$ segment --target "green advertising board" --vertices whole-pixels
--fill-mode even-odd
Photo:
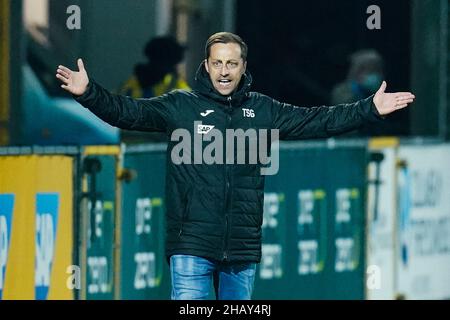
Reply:
[[[116,202],[116,170],[119,147],[113,147],[102,150],[109,154],[99,154],[97,147],[87,147],[82,162],[82,191],[80,230],[80,260],[83,272],[83,278],[80,298],[90,300],[107,300],[114,299],[115,289],[115,224]]]
[[[343,146],[328,147],[326,142],[317,143],[285,143],[281,145],[280,156],[280,168],[277,175],[267,177],[265,190],[262,259],[258,269],[253,299],[364,299],[364,231],[365,219],[364,200],[366,180],[366,144],[357,143]]]
[[[330,146],[327,142],[299,143],[282,143],[280,150],[280,168],[277,175],[267,177],[266,182],[264,206],[262,260],[258,267],[253,299],[364,299],[365,252],[364,247],[367,148],[365,142],[340,143]],[[124,166],[128,179],[122,182],[120,268],[120,299],[169,299],[171,282],[168,266],[164,253],[165,230],[164,225],[164,211],[165,145],[139,145],[128,147],[124,155]]]
[[[170,276],[164,252],[165,230],[164,204],[165,168],[165,146],[149,146],[141,145],[133,147],[128,147],[124,155],[124,168],[128,173],[130,178],[122,183],[121,237],[120,278],[120,299],[170,299]]]

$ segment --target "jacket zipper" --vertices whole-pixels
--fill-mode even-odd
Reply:
[[[225,179],[226,183],[225,188],[225,204],[224,208],[225,222],[225,231],[223,245],[223,259],[225,262],[228,258],[228,247],[229,225],[229,218],[228,214],[229,204],[230,188],[230,184],[228,174],[227,164],[225,163],[224,167]],[[225,129],[229,128],[231,124],[232,102],[232,98],[231,96],[227,98],[229,105],[227,112],[227,124]]]

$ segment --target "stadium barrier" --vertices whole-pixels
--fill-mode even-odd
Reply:
[[[79,299],[96,300],[118,299],[118,262],[120,251],[119,237],[120,233],[119,223],[120,215],[120,182],[118,178],[121,166],[121,150],[119,146],[88,146],[81,149],[79,171],[81,191],[78,197],[79,206],[78,233],[78,262],[81,269],[82,278]]]
[[[450,177],[447,167],[450,154],[450,145],[437,141],[391,139],[285,142],[280,145],[280,168],[278,174],[266,178],[264,207],[262,260],[258,267],[253,299],[449,299],[450,293],[448,288],[450,261]],[[170,299],[170,274],[164,254],[164,183],[166,154],[164,144],[126,146],[40,147],[0,148],[0,299]]]
[[[449,167],[450,145],[439,140],[417,138],[404,140],[390,139],[374,139],[368,144],[374,160],[369,166],[369,178],[367,214],[368,229],[366,242],[367,250],[366,299],[450,299],[450,276],[448,272],[450,265],[450,175]]]
[[[144,145],[128,146],[123,149],[124,167],[121,178],[122,182],[121,248],[120,269],[120,299],[170,299],[170,276],[168,266],[164,253],[164,238],[165,234],[164,203],[166,145],[156,144],[154,145]]]
[[[395,138],[371,139],[368,146],[371,160],[368,166],[367,209],[367,230],[366,247],[367,257],[366,287],[366,299],[371,300],[391,300],[396,299],[395,276],[395,261],[396,257],[395,240],[395,227],[397,220],[396,214],[397,210],[397,165],[399,140]]]
[[[79,151],[75,148],[64,148],[56,151],[54,147],[50,152],[29,148],[2,148],[0,159],[0,299],[74,299],[73,291],[66,286],[67,274],[67,268],[73,264],[74,242],[74,223],[73,219],[74,205],[74,174],[76,166],[75,156]]]
[[[450,299],[450,174],[449,166],[450,162],[450,144],[438,143],[431,143],[425,144],[420,140],[404,140],[400,145],[398,151],[398,204],[395,242],[397,250],[396,261],[396,284],[398,296],[405,299]]]
[[[117,229],[115,225],[118,212],[116,201],[119,195],[117,173],[120,156],[120,146],[88,146],[84,147],[10,147],[0,148],[0,299],[114,299],[117,270],[115,269]]]
[[[330,140],[326,142],[303,142],[283,143],[280,148],[280,170],[277,175],[268,177],[266,181],[263,228],[263,255],[256,280],[254,298],[259,299],[364,299],[363,283],[365,263],[364,255],[365,225],[365,217],[364,213],[367,157],[367,150],[365,141],[345,142]]]

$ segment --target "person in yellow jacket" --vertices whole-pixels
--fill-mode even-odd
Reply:
[[[143,87],[137,77],[133,75],[130,79],[126,82],[121,90],[121,94],[129,96],[133,98],[149,98],[162,95],[175,89],[181,89],[190,90],[189,86],[185,80],[180,78],[175,74],[171,73],[167,73],[162,79],[162,80],[152,86],[147,87]]]
[[[181,77],[177,70],[177,65],[183,60],[186,47],[180,44],[172,37],[168,36],[152,38],[145,46],[144,53],[148,60],[146,63],[141,63],[136,65],[132,76],[127,80],[119,91],[120,94],[135,98],[149,98],[156,97],[177,89],[191,90],[186,80]],[[123,140],[130,142],[159,141],[164,141],[166,137],[159,134],[147,134],[123,131],[122,136]]]
[[[135,98],[149,98],[161,95],[176,89],[183,89],[190,90],[186,81],[180,77],[177,71],[177,65],[184,59],[185,46],[181,45],[172,37],[168,36],[152,38],[145,46],[144,53],[148,60],[146,63],[135,65],[133,74],[125,83],[119,93]]]

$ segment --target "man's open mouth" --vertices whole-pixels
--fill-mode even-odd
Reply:
[[[218,80],[220,87],[226,88],[230,86],[231,82],[231,80],[227,79],[220,79],[222,80]]]

